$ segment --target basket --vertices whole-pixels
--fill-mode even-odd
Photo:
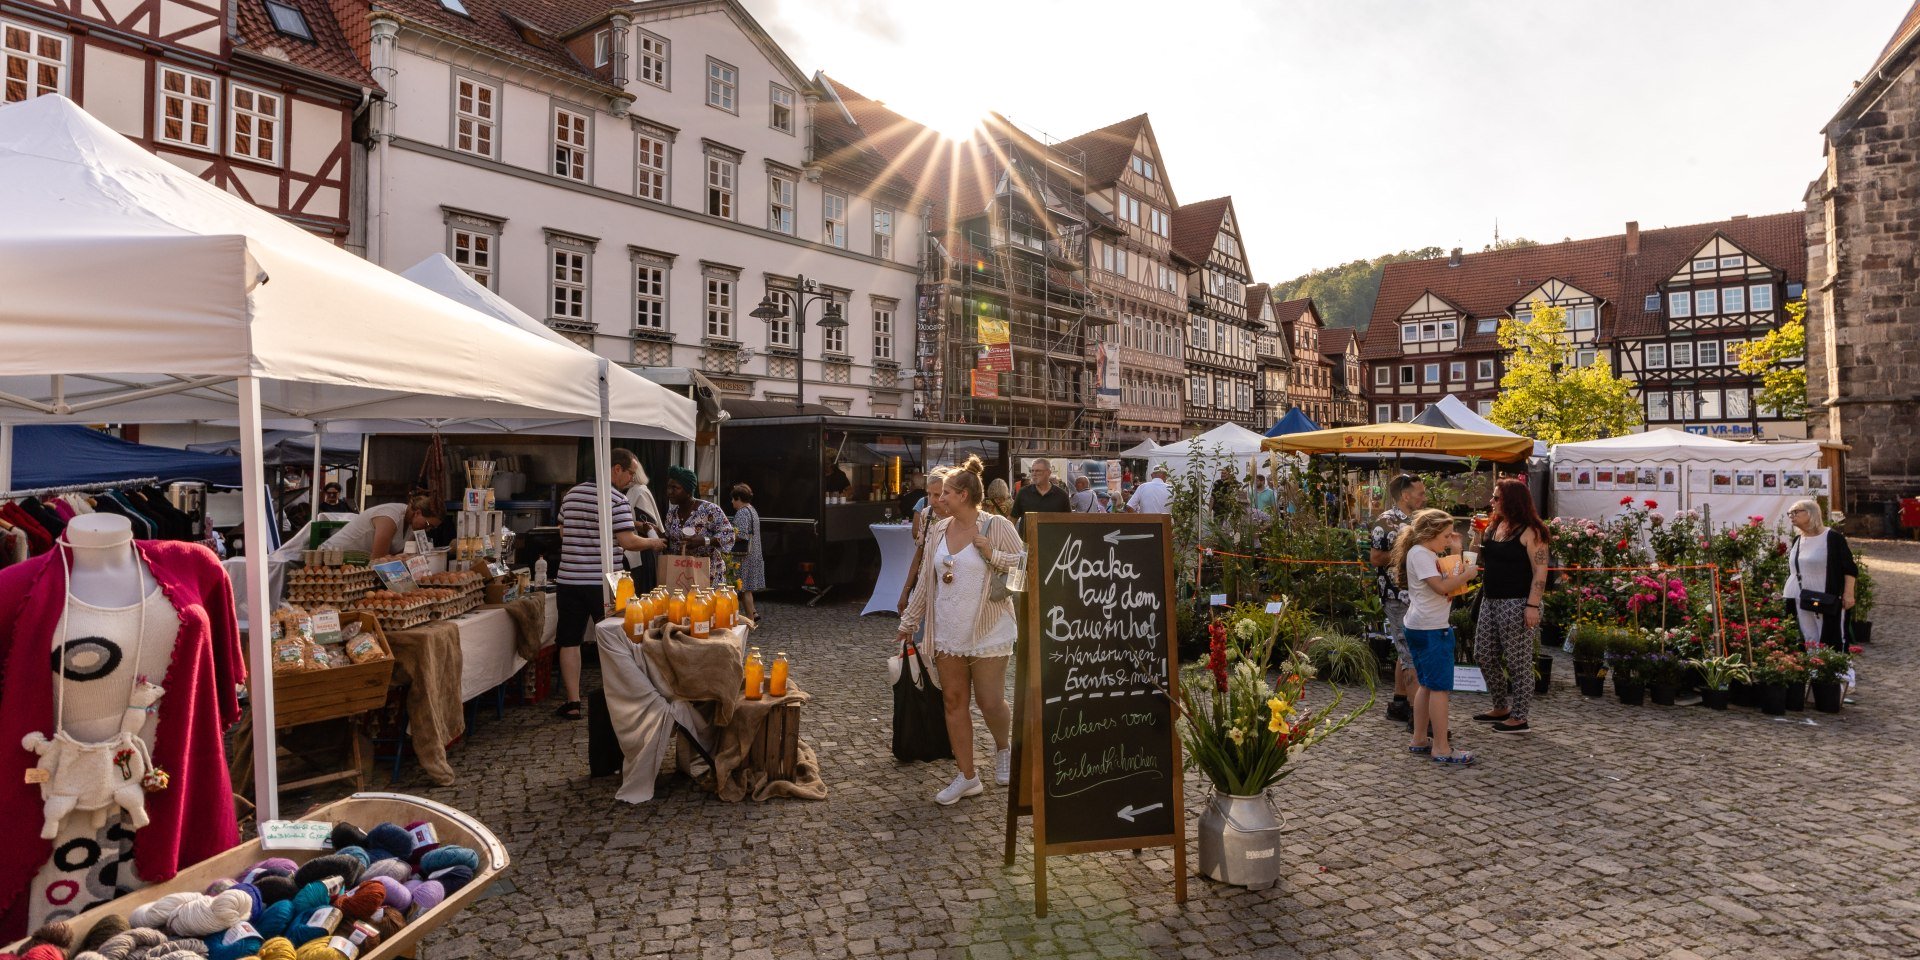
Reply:
[[[473,901],[504,873],[511,861],[506,849],[490,830],[462,811],[423,798],[391,793],[360,793],[313,810],[300,819],[333,822],[346,820],[366,830],[384,821],[404,825],[421,820],[432,824],[441,843],[467,847],[479,854],[480,866],[472,881],[431,910],[406,925],[396,937],[361,955],[359,960],[389,960],[410,955],[422,939]],[[82,913],[66,922],[84,933],[109,914],[127,918],[135,908],[175,892],[201,892],[217,878],[234,878],[268,855],[288,858],[301,863],[332,851],[262,851],[256,838],[181,870],[172,880],[144,888]],[[6,949],[16,953],[23,949],[25,940]]]
[[[361,612],[340,614],[343,623],[358,621],[363,631],[370,631],[386,655],[383,659],[327,669],[274,674],[274,725],[280,729],[352,716],[380,707],[385,702],[395,663],[391,648],[375,616]]]

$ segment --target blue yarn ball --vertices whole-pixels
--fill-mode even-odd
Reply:
[[[476,873],[479,869],[479,858],[476,852],[469,848],[448,845],[439,847],[423,856],[420,863],[420,871],[430,875],[451,866],[464,866]]]
[[[414,849],[413,837],[407,830],[393,823],[381,823],[367,834],[364,846],[376,860],[390,858],[409,859]]]
[[[464,865],[455,864],[430,874],[430,880],[438,881],[448,894],[455,893],[472,881],[474,874],[473,870]]]
[[[374,859],[366,849],[358,846],[348,846],[336,850],[334,856],[350,856],[357,860],[363,869],[371,864]]]
[[[295,905],[293,900],[282,900],[264,907],[254,925],[267,938],[285,935],[295,915]]]
[[[308,921],[316,910],[330,906],[331,898],[325,884],[316,881],[303,887],[291,903],[291,920],[284,935],[293,943],[304,944],[314,939],[328,935],[332,931],[309,925]]]
[[[236,938],[230,943],[223,943],[226,934],[217,934],[206,939],[209,960],[238,960],[242,958],[256,956],[262,947],[265,938],[257,936]]]

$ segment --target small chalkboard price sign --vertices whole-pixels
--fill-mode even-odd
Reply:
[[[1030,514],[1026,518],[1028,586],[1021,655],[1020,705],[1015,747],[1019,783],[1010,794],[1010,839],[1014,805],[1031,805],[1034,833],[1036,910],[1046,915],[1046,856],[1171,845],[1174,851],[1176,902],[1185,902],[1185,847],[1181,752],[1170,697],[1176,666],[1170,519],[1164,515]]]

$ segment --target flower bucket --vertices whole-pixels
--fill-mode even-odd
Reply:
[[[1806,684],[1801,682],[1787,684],[1786,707],[1789,711],[1804,711],[1806,706]]]
[[[1872,642],[1872,621],[1856,620],[1851,623],[1853,643],[1862,644],[1868,644]]]
[[[1837,681],[1820,682],[1816,681],[1811,684],[1815,709],[1824,713],[1837,713],[1841,711],[1842,697],[1842,685]]]
[[[1199,871],[1201,875],[1221,882],[1254,890],[1268,889],[1278,882],[1280,871],[1279,844],[1281,824],[1265,794],[1246,796],[1227,795],[1216,791],[1211,796],[1199,820]]]
[[[1649,697],[1655,705],[1668,706],[1674,706],[1677,693],[1677,685],[1670,683],[1649,683],[1647,689]]]
[[[1759,705],[1763,714],[1774,716],[1785,715],[1788,696],[1787,685],[1770,683],[1759,686]]]
[[[1550,654],[1536,654],[1535,695],[1545,695],[1550,691],[1554,659]]]
[[[1624,671],[1615,674],[1614,681],[1614,689],[1619,702],[1624,705],[1639,706],[1644,703],[1645,691],[1645,684],[1637,678],[1628,678]]]
[[[1729,690],[1707,688],[1701,691],[1702,705],[1710,709],[1723,711],[1728,708],[1729,700]]]

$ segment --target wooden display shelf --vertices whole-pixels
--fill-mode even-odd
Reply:
[[[320,670],[273,674],[274,726],[280,729],[353,716],[379,707],[385,702],[395,663],[391,648],[376,618],[367,613],[341,613],[342,624],[358,621],[363,632],[370,632],[385,653],[383,659]]]

